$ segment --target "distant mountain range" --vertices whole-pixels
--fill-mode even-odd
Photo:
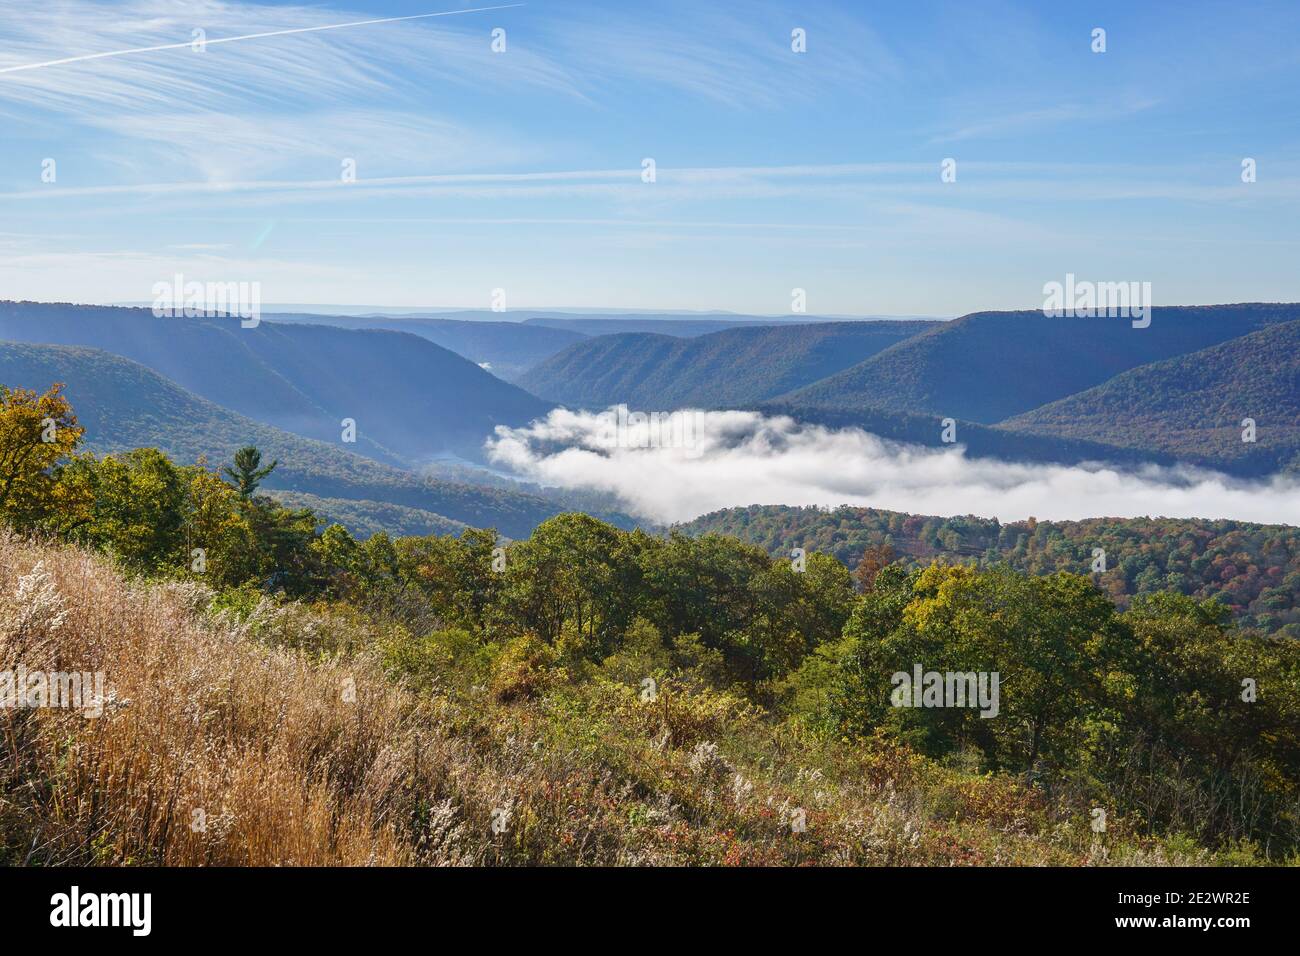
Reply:
[[[1025,433],[1103,442],[1146,451],[1157,450],[1186,461],[1220,465],[1230,462],[1239,470],[1263,473],[1300,467],[1300,320],[1273,325],[1204,349],[1130,370],[1094,387],[1007,420],[1003,427]],[[1248,418],[1253,425],[1255,442],[1243,441]]]
[[[633,333],[645,333],[684,338],[706,335],[726,329],[781,325],[800,325],[814,320],[803,317],[776,319],[749,316],[647,315],[578,315],[561,313],[527,314],[522,319],[502,320],[494,313],[468,312],[350,316],[309,313],[269,313],[268,321],[331,326],[350,329],[378,329],[411,332],[473,361],[506,381],[516,382],[529,369],[577,342],[600,336]]]
[[[560,405],[598,409],[622,402],[645,412],[691,407],[752,410],[834,428],[857,427],[896,441],[939,447],[944,418],[955,419],[957,440],[971,455],[1032,462],[1193,463],[1248,477],[1300,469],[1300,304],[1260,304],[1156,308],[1150,327],[1135,330],[1126,318],[1047,318],[1038,312],[985,312],[954,320],[788,321],[729,315],[531,315],[523,322],[487,321],[478,313],[425,316],[283,316],[248,330],[231,318],[158,319],[148,309],[0,302],[0,383],[40,388],[63,381],[97,451],[155,445],[185,461],[223,462],[239,446],[251,442],[282,462],[268,486],[361,530],[491,525],[514,538],[561,509],[589,510],[625,526],[631,523],[606,496],[534,487],[482,471],[483,443],[497,425],[520,426]],[[343,419],[356,421],[356,442],[343,442]],[[1255,441],[1242,441],[1245,419],[1253,421]]]
[[[934,414],[990,425],[1099,384],[1132,368],[1191,352],[1276,324],[1300,319],[1300,305],[1245,304],[1220,306],[1156,308],[1149,328],[1133,328],[1128,318],[1045,317],[1041,312],[989,312],[972,314],[934,327],[837,374],[780,397],[789,404],[845,409],[873,407]]]
[[[339,443],[345,419],[355,420],[358,440],[350,450],[390,464],[415,463],[450,454],[474,458],[496,424],[521,425],[548,411],[550,405],[488,373],[474,363],[418,335],[384,330],[354,330],[314,325],[263,322],[255,328],[242,328],[238,320],[226,318],[157,318],[147,309],[0,302],[0,340],[99,348],[142,363],[188,391],[228,409],[288,431],[327,442]]]
[[[679,337],[694,337],[733,328],[748,327],[789,326],[826,321],[815,317],[805,316],[768,317],[719,315],[715,318],[696,315],[641,314],[637,315],[538,316],[526,319],[524,324],[537,325],[580,332],[585,335],[592,336],[638,332],[663,334]]]
[[[941,324],[936,322],[878,321],[735,327],[688,338],[645,332],[630,332],[585,339],[548,358],[518,379],[518,384],[537,395],[568,406],[602,408],[623,402],[644,409],[745,407],[824,378]]]
[[[377,329],[406,332],[419,336],[472,361],[499,378],[512,381],[533,366],[566,347],[587,338],[583,332],[531,323],[404,316],[356,317],[282,313],[268,316],[270,322],[321,325],[350,329]]]
[[[60,381],[85,431],[87,448],[103,453],[155,446],[186,465],[204,458],[213,467],[229,462],[236,448],[252,443],[264,452],[264,459],[279,461],[265,488],[330,499],[322,508],[324,515],[353,515],[355,529],[387,525],[395,515],[400,526],[429,525],[495,527],[509,537],[525,537],[537,523],[568,508],[541,496],[502,488],[433,479],[353,453],[344,445],[305,438],[223,408],[193,394],[138,363],[98,349],[0,342],[0,381],[9,386],[43,390]],[[606,517],[626,526],[629,520],[614,515]]]
[[[940,446],[943,418],[955,420],[957,439],[972,455],[1047,462],[1105,461],[1121,464],[1191,462],[1251,477],[1300,467],[1300,396],[1294,360],[1300,304],[1256,304],[1156,308],[1149,328],[1134,328],[1128,318],[1047,318],[1040,312],[985,312],[946,322],[855,322],[736,328],[688,339],[642,334],[609,335],[582,340],[549,357],[519,378],[518,383],[539,396],[567,405],[599,409],[620,402],[648,411],[685,406],[751,409],[833,427],[859,427],[890,439]],[[1257,442],[1242,442],[1242,419],[1257,421]]]

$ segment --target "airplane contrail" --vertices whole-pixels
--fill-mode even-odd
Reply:
[[[376,19],[310,27],[288,29],[213,39],[203,41],[206,46],[245,40],[346,28],[360,26],[430,18],[506,9],[525,6],[524,2],[442,12]],[[0,74],[10,73],[111,57],[191,47],[195,41],[185,42],[82,55],[47,61],[0,68]]]

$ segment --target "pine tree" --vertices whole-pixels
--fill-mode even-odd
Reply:
[[[255,446],[249,445],[238,450],[234,456],[234,468],[224,468],[224,474],[232,480],[241,497],[246,499],[252,497],[259,485],[277,466],[278,461],[273,461],[265,467],[261,467],[261,453]]]

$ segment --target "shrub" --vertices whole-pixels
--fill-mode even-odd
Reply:
[[[535,697],[552,684],[560,676],[555,666],[559,658],[558,652],[534,635],[528,634],[510,641],[501,649],[493,663],[490,687],[493,697],[498,701],[504,703]]]

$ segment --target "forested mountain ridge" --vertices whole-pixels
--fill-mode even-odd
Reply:
[[[1095,387],[1007,420],[1001,426],[1018,432],[1097,441],[1133,448],[1156,449],[1194,463],[1231,464],[1260,473],[1300,469],[1300,324],[1299,320],[1268,327],[1199,351],[1136,368]]]
[[[1253,304],[1154,308],[1149,328],[1133,328],[1129,318],[1046,317],[1039,311],[974,313],[930,329],[895,345],[846,370],[777,398],[794,407],[803,405],[851,410],[866,407],[935,414],[990,425],[1100,384],[1118,374],[1141,365],[1195,351],[1276,324],[1300,319],[1300,304]]]
[[[417,335],[383,330],[357,330],[263,321],[256,328],[244,328],[233,318],[158,318],[150,310],[58,304],[0,302],[0,340],[95,347],[139,362],[200,397],[254,419],[311,438],[333,442],[340,435],[344,418],[357,422],[357,432],[404,459],[416,462],[450,452],[470,457],[480,455],[483,440],[497,424],[520,425],[546,412],[550,405],[484,371],[474,363]],[[374,448],[358,443],[356,451],[369,455]]]
[[[419,316],[334,316],[298,313],[274,313],[266,317],[272,322],[322,325],[351,329],[381,329],[415,334],[478,364],[499,378],[511,381],[528,369],[586,336],[578,331],[523,322],[472,320]]]
[[[1300,389],[1294,361],[1300,304],[1249,304],[1195,307],[1155,307],[1149,328],[1133,328],[1131,318],[1046,317],[1038,311],[974,313],[950,322],[852,322],[725,330],[689,339],[644,332],[599,336],[573,344],[533,368],[518,381],[536,394],[570,407],[601,408],[620,403],[643,409],[690,407],[753,410],[831,428],[859,428],[891,440],[942,448],[943,419],[954,419],[957,440],[972,456],[1070,464],[1092,461],[1119,465],[1188,462],[1251,478],[1293,468],[1300,450]],[[1243,417],[1268,425],[1255,443],[1240,442]]]
[[[153,447],[83,455],[84,428],[58,385],[43,392],[0,387],[0,580],[6,641],[57,660],[91,660],[112,675],[113,719],[93,722],[61,707],[29,707],[3,768],[8,811],[0,815],[0,862],[113,864],[492,863],[923,864],[1250,863],[1294,861],[1300,842],[1300,698],[1294,694],[1300,642],[1233,624],[1218,595],[1204,602],[1165,588],[1119,604],[1085,573],[1027,574],[1008,568],[894,561],[885,539],[854,574],[828,554],[775,555],[726,535],[628,532],[578,512],[555,515],[513,542],[488,529],[361,540],[309,509],[287,509],[261,486],[279,468],[248,446],[224,470],[176,463]],[[900,700],[898,680],[923,668],[975,682],[955,707]],[[199,774],[214,806],[239,808],[199,840],[183,815],[157,811],[193,799],[184,782]],[[1296,555],[1293,545],[1263,538],[1264,574],[1275,578]],[[925,520],[896,515],[882,529],[926,543]],[[1127,560],[1132,541],[1085,534]],[[88,773],[62,773],[70,749],[83,756]],[[959,550],[971,536],[950,528],[938,540]],[[502,793],[517,828],[501,839]],[[1109,811],[1104,833],[1089,826],[1095,806]],[[259,763],[247,773],[229,772],[251,752]]]
[[[101,350],[72,347],[0,342],[0,385],[44,389],[52,382],[67,383],[66,393],[79,409],[88,449],[101,453],[118,452],[137,447],[157,447],[186,465],[205,457],[211,467],[227,463],[236,449],[252,443],[279,464],[266,483],[267,488],[353,501],[354,513],[371,515],[356,526],[366,529],[384,509],[369,503],[387,503],[425,511],[454,521],[494,527],[511,537],[526,535],[540,521],[565,509],[561,505],[534,494],[424,477],[388,464],[354,453],[347,444],[308,439],[232,412],[189,392],[142,365]]]
[[[972,457],[1045,463],[1101,462],[1119,465],[1153,464],[1172,465],[1176,460],[1172,455],[1078,439],[1030,433],[958,420],[952,423],[954,442],[945,442],[946,422],[938,416],[865,406],[853,409],[796,404],[777,399],[755,403],[753,410],[771,416],[787,416],[799,422],[833,429],[858,428],[889,441],[949,450],[960,445]]]
[[[826,321],[812,316],[765,317],[761,316],[727,313],[638,313],[594,314],[531,313],[522,321],[527,325],[537,325],[574,331],[590,337],[637,332],[661,334],[682,338],[690,338],[738,327],[788,326],[805,323]]]
[[[271,490],[270,494],[286,508],[310,510],[323,526],[339,524],[358,540],[366,540],[377,533],[392,536],[461,534],[468,526],[463,523],[426,510],[379,501],[362,501],[340,498],[325,498],[304,492]]]
[[[620,403],[643,409],[744,407],[821,379],[939,324],[934,322],[878,321],[816,323],[736,327],[688,338],[645,332],[609,334],[575,343],[522,375],[517,383],[537,395],[569,406],[601,408]]]

